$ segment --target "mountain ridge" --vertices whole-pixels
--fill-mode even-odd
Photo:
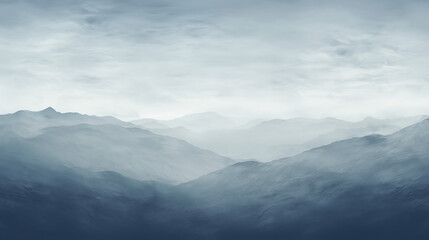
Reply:
[[[155,180],[166,183],[175,184],[189,180],[234,163],[232,159],[220,156],[213,152],[195,147],[183,140],[159,135],[113,118],[103,118],[75,113],[60,113],[50,108],[37,112],[23,111],[10,115],[0,116],[0,124],[1,144],[13,146],[12,142],[19,142],[23,154],[34,154],[36,161],[44,161],[48,159],[52,162],[59,162],[65,166],[88,169],[94,171],[106,171],[113,170],[125,176],[135,178],[139,180]],[[18,114],[20,121],[15,121]]]

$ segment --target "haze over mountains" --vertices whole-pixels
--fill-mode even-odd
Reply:
[[[51,106],[39,112],[35,112],[22,110],[12,114],[0,115],[0,126],[24,137],[30,137],[38,135],[42,129],[50,127],[61,126],[70,126],[78,124],[86,124],[97,125],[110,124],[127,127],[132,127],[132,124],[121,121],[118,119],[109,116],[103,117],[84,115],[77,113],[63,113],[61,114],[53,109]]]
[[[236,127],[236,123],[232,120],[219,114],[212,112],[204,112],[202,113],[198,113],[186,115],[182,117],[177,118],[170,120],[160,120],[148,118],[133,121],[131,122],[135,124],[143,127],[149,129],[180,128],[186,129],[190,131],[199,132],[205,132],[213,130],[226,129],[232,128]]]
[[[157,135],[141,129],[110,124],[95,125],[84,123],[67,126],[58,126],[41,129],[37,136],[23,137],[6,127],[2,128],[0,139],[0,237],[6,239],[235,239],[424,239],[429,237],[429,120],[424,120],[389,135],[371,135],[343,140],[319,147],[294,156],[265,163],[250,161],[230,165],[230,160],[211,154],[198,154],[197,148],[177,139]],[[225,167],[219,167],[198,178],[194,176],[190,181],[184,181],[182,173],[189,171],[188,164],[200,169],[199,164],[210,165],[215,161],[226,161]],[[316,120],[297,119],[285,123],[293,123],[299,128],[316,125],[327,128],[350,123],[334,119]],[[256,125],[258,129],[269,129],[273,126],[282,125],[285,121],[275,121]],[[166,170],[159,165],[171,165],[176,171]],[[31,113],[37,115],[43,115],[43,111]],[[180,157],[189,156],[189,162]],[[39,118],[49,122],[51,118]],[[61,113],[49,115],[54,118]],[[136,164],[127,169],[127,164]],[[375,122],[372,118],[365,122]],[[306,140],[307,134],[301,137]]]
[[[202,203],[202,207],[212,219],[228,219],[226,224],[215,220],[213,224],[225,225],[227,235],[237,234],[244,238],[257,239],[261,236],[274,239],[285,237],[296,239],[398,239],[406,237],[421,239],[429,236],[428,226],[429,222],[429,138],[429,119],[416,124],[390,135],[373,135],[341,141],[305,152],[294,157],[282,159],[265,164],[253,162],[239,163],[180,186]]]
[[[138,128],[133,125],[111,117],[99,117],[83,115],[76,113],[60,113],[51,108],[38,112],[22,111],[12,114],[0,116],[1,136],[4,144],[8,144],[7,139],[20,143],[13,146],[11,150],[16,147],[16,154],[34,155],[34,161],[49,159],[61,163],[65,166],[76,167],[94,171],[115,171],[129,177],[141,180],[154,180],[167,183],[178,183],[191,180],[205,174],[232,164],[233,160],[219,156],[212,152],[200,149],[189,144],[182,140],[154,134],[148,131]]]
[[[294,155],[310,149],[348,138],[364,136],[370,134],[389,134],[429,117],[421,116],[393,119],[377,119],[369,117],[357,122],[345,121],[333,118],[317,119],[300,118],[286,119],[278,119],[262,121],[251,121],[245,124],[237,124],[225,117],[212,113],[201,113],[167,121],[151,119],[143,119],[131,122],[151,131],[159,134],[183,139],[196,146],[213,151],[222,155],[237,159],[255,159],[261,161],[268,161]],[[203,128],[206,123],[209,127]]]

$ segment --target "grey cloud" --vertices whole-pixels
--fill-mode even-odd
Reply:
[[[429,4],[419,1],[201,1],[10,1],[1,3],[0,40],[0,81],[5,93],[0,100],[21,98],[9,106],[3,106],[0,111],[7,112],[22,108],[43,108],[45,104],[60,109],[94,113],[115,112],[114,108],[107,110],[103,103],[112,103],[144,116],[177,115],[197,111],[219,111],[229,115],[240,111],[231,110],[231,104],[250,115],[257,112],[275,117],[296,116],[304,111],[320,118],[337,111],[346,117],[359,117],[380,111],[357,106],[360,112],[350,113],[349,108],[364,101],[382,102],[379,98],[388,99],[404,96],[415,114],[425,113],[429,108],[415,104],[429,94],[422,90],[413,95],[412,88],[425,89],[428,74],[426,67],[428,60],[427,42],[429,34],[424,19]],[[37,101],[37,91],[49,96],[43,101]],[[99,99],[91,104],[83,104],[82,99]],[[25,89],[26,98],[16,96]],[[391,106],[386,106],[385,114],[393,111]],[[293,107],[286,107],[284,102],[292,103]],[[260,110],[259,104],[270,107]]]

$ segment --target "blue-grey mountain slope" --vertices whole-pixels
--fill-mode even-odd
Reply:
[[[406,238],[421,239],[429,237],[429,140],[429,120],[425,120],[388,136],[374,135],[341,141],[305,152],[295,157],[282,159],[268,163],[246,162],[234,165],[182,185],[181,188],[190,193],[200,204],[201,209],[209,215],[213,225],[219,226],[221,239],[282,239],[286,238],[297,239],[401,239]]]
[[[46,240],[61,239],[65,240],[80,239],[139,239],[144,238],[154,239],[165,235],[172,236],[171,232],[177,231],[177,227],[169,226],[170,230],[164,230],[165,226],[160,219],[167,213],[171,216],[180,214],[175,214],[173,209],[169,210],[169,205],[173,206],[181,201],[181,194],[172,194],[176,192],[169,186],[151,181],[139,181],[125,177],[117,173],[109,171],[99,172],[94,172],[66,167],[56,162],[44,161],[35,161],[33,154],[24,153],[18,149],[2,145],[0,159],[0,239],[25,240],[23,239]],[[20,146],[19,139],[14,144]]]
[[[175,184],[191,180],[208,173],[222,168],[232,164],[233,160],[219,156],[209,151],[203,150],[193,146],[182,140],[154,134],[148,131],[137,128],[125,128],[113,125],[90,125],[85,124],[65,127],[55,127],[44,129],[42,134],[28,140],[34,148],[46,154],[67,166],[77,167],[97,171],[115,171],[129,177],[141,180],[153,180],[161,182]]]
[[[20,148],[21,152],[30,155],[34,155],[34,161],[40,161],[48,159],[53,162],[58,162],[65,166],[95,171],[115,171],[126,176],[141,180],[155,180],[161,182],[175,184],[191,180],[208,173],[222,168],[232,164],[233,160],[217,155],[215,153],[197,148],[181,140],[170,137],[157,135],[112,118],[102,118],[76,114],[63,114],[50,109],[39,112],[24,112],[0,117],[0,137],[4,143],[8,145],[7,136],[16,135],[16,137],[23,136],[21,140],[24,144]]]

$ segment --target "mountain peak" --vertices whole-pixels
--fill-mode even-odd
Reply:
[[[47,107],[47,108],[41,111],[42,112],[57,112],[54,108],[50,107]]]
[[[58,114],[58,112],[54,109],[51,107],[49,107],[41,111],[40,112],[40,113],[47,117],[48,117]]]

